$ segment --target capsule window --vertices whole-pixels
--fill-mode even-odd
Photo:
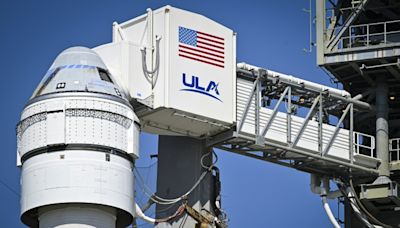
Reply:
[[[112,83],[113,83],[109,74],[107,71],[101,68],[97,68],[99,73],[99,75],[101,79],[101,80],[106,81]]]
[[[61,89],[65,88],[66,84],[65,82],[61,82],[63,83],[59,83],[56,85],[56,89]]]
[[[57,67],[57,68],[53,70],[50,74],[46,75],[42,80],[42,81],[35,91],[33,95],[31,96],[34,97],[39,96],[47,86],[50,82],[57,74],[62,68],[61,67]]]
[[[120,96],[121,96],[121,95],[120,91],[116,88],[114,88],[117,95]]]

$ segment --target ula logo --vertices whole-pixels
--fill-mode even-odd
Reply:
[[[220,94],[218,90],[218,86],[219,84],[213,81],[209,81],[208,83],[202,84],[200,83],[199,78],[200,77],[195,76],[191,76],[191,80],[187,78],[185,73],[183,73],[182,76],[182,82],[185,88],[180,90],[182,91],[186,91],[198,93],[211,97],[222,102],[219,98]]]

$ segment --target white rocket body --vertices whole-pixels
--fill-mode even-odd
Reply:
[[[139,121],[128,101],[119,86],[115,84],[113,78],[98,55],[88,48],[76,47],[65,50],[59,55],[25,107],[17,127],[18,149],[18,165],[22,168],[21,181],[21,219],[27,226],[35,227],[125,227],[131,223],[135,212],[133,165],[138,156]]]

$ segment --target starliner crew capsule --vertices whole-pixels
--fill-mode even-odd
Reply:
[[[82,47],[73,47],[62,52],[55,60],[23,110],[20,121],[17,126],[18,150],[17,154],[18,164],[21,168],[21,220],[30,227],[125,227],[132,222],[135,210],[134,195],[134,180],[132,171],[134,162],[138,157],[138,138],[140,129],[139,121],[126,97],[99,56],[90,49]]]

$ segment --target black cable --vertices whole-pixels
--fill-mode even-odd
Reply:
[[[134,166],[137,168],[141,169],[145,169],[150,168],[157,164],[159,162],[155,161],[157,162],[154,162],[147,166]]]
[[[339,184],[337,184],[338,189],[340,190],[343,196],[347,201],[348,202],[355,207],[360,211],[360,210],[359,206],[355,203],[348,197],[347,192],[342,188],[344,187],[346,187]],[[364,219],[365,220],[369,221],[365,218],[363,218],[361,214],[356,212],[357,213],[355,213],[358,219],[363,223],[364,223]],[[371,223],[371,227],[369,228],[373,227],[372,228],[374,227]]]
[[[357,203],[361,209],[371,220],[379,225],[380,225],[385,228],[393,228],[393,227],[384,223],[383,223],[373,216],[364,206],[358,197],[354,188],[353,182],[351,178],[349,181],[349,182],[351,190],[353,193],[355,199]]]
[[[16,191],[10,186],[2,180],[0,178],[0,183],[6,188],[17,196],[20,197],[20,194]]]

